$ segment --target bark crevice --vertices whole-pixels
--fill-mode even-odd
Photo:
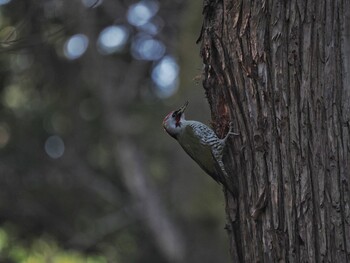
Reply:
[[[225,131],[227,123],[232,121],[235,131],[240,131],[240,137],[230,140],[230,150],[225,163],[238,186],[237,212],[235,220],[227,223],[233,228],[229,233],[232,245],[231,250],[235,262],[275,262],[279,260],[286,262],[346,262],[350,254],[350,196],[348,184],[350,179],[350,51],[350,0],[323,1],[244,1],[222,0],[205,5],[203,26],[201,36],[201,53],[205,67],[203,75],[203,84],[211,107],[213,126],[219,135]],[[226,196],[226,202],[230,203],[231,196]]]

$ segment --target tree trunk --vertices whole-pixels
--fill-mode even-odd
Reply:
[[[349,191],[350,169],[350,0],[321,1],[298,1],[204,0],[204,20],[201,35],[201,55],[205,64],[203,84],[211,107],[213,126],[219,136],[225,134],[229,122],[233,122],[234,130],[241,135],[231,139],[225,164],[238,188],[237,198],[226,195],[228,224],[227,228],[231,242],[232,262],[350,262],[350,195]]]

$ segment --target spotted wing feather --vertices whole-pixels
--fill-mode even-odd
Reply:
[[[197,122],[193,122],[191,125],[187,125],[184,131],[178,138],[179,143],[188,155],[207,173],[216,181],[221,182],[220,177],[217,171],[217,163],[213,154],[211,145],[214,141],[218,139],[214,132],[208,127],[201,123]]]

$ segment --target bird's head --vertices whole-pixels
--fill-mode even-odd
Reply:
[[[180,109],[173,111],[172,111],[164,118],[163,122],[163,126],[166,132],[173,137],[176,138],[176,137],[180,132],[182,128],[182,123],[185,119],[185,115],[184,112],[186,108],[188,105],[188,101],[186,101],[186,102]]]

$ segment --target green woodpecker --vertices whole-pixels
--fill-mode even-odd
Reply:
[[[220,139],[211,128],[200,122],[191,120],[186,120],[184,112],[189,102],[186,102],[180,109],[171,112],[163,119],[163,126],[166,132],[171,136],[176,139],[188,155],[209,175],[217,182],[222,184],[232,192],[232,186],[227,184],[231,181],[226,171],[222,160],[223,158],[223,151],[227,140],[230,135],[233,134],[231,130],[231,125],[229,131],[223,139]]]

